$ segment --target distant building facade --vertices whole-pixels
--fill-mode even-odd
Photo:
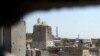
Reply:
[[[27,49],[30,48],[32,48],[32,33],[26,33],[26,43]]]
[[[82,56],[82,52],[83,53],[81,48],[73,47],[52,47],[54,48],[49,48],[50,56],[51,56],[51,54],[55,55],[54,54],[58,56]]]
[[[90,52],[89,49],[83,49],[83,53],[82,56],[90,56]]]

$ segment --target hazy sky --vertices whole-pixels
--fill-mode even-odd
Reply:
[[[77,8],[79,7],[75,8],[66,8],[56,9],[52,9],[48,11],[40,11],[34,12],[27,14],[24,18],[26,22],[26,24],[27,30],[25,30],[29,33],[32,33],[33,31],[33,25],[36,24],[37,20],[38,17],[39,19],[40,17],[41,21],[46,21],[48,25],[50,25],[52,27],[52,31],[55,36],[55,30],[57,25],[58,27],[59,32],[58,30],[59,34],[59,36],[65,38],[77,38],[77,35],[80,34],[80,38],[100,38],[100,6],[93,7],[91,6],[92,7]]]

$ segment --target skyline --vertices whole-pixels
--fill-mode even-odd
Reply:
[[[52,9],[48,11],[38,11],[27,14],[24,18],[24,19],[26,23],[26,32],[31,33],[33,32],[33,25],[36,24],[38,18],[39,18],[43,21],[46,21],[49,26],[51,26],[53,34],[54,36],[56,33],[56,27],[58,27],[58,32],[60,33],[58,33],[60,37],[67,38],[77,38],[79,33],[81,39],[82,38],[100,38],[100,22],[98,21],[100,21],[99,17],[100,19],[99,13],[100,15],[100,6],[92,7],[91,5],[90,7],[78,8],[79,7],[75,8],[66,8],[56,9]]]

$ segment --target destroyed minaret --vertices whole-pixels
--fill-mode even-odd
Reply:
[[[40,18],[37,19],[37,24],[34,25],[33,28],[32,41],[33,39],[32,46],[34,48],[41,49],[45,49],[49,46],[53,46],[53,39],[51,29],[51,27],[47,25],[45,21],[41,22]]]

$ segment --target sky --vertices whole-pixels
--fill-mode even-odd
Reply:
[[[24,16],[24,19],[26,23],[26,32],[28,33],[32,33],[33,31],[33,25],[37,23],[37,19],[40,18],[42,22],[43,21],[47,21],[46,22],[50,27],[51,25],[52,30],[52,34],[55,35],[56,35],[56,27],[58,27],[58,31],[59,37],[66,38],[77,38],[79,33],[80,37],[79,38],[85,39],[96,38],[100,38],[100,6],[94,6],[96,7],[92,6],[87,6],[89,7],[85,7],[79,8],[81,7],[66,8],[55,9],[54,7],[53,9],[46,11],[37,11],[29,13]]]

